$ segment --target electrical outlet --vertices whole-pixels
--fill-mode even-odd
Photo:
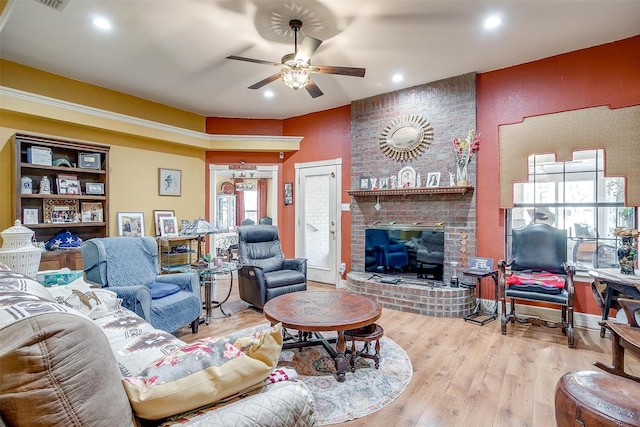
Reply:
[[[341,263],[339,270],[339,274],[342,275],[346,272],[346,263]]]

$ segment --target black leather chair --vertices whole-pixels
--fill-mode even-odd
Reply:
[[[242,268],[238,271],[239,283],[239,297],[256,308],[261,309],[267,301],[282,294],[306,290],[307,260],[302,258],[285,259],[281,246],[277,227],[272,225],[247,225],[238,227],[239,247],[239,260]]]
[[[532,224],[518,230],[513,230],[512,243],[512,260],[508,263],[501,259],[498,264],[500,275],[499,283],[502,309],[501,328],[502,334],[506,335],[508,322],[529,323],[540,326],[553,327],[560,327],[567,336],[569,348],[574,346],[574,329],[573,325],[574,295],[573,276],[575,272],[575,266],[567,264],[567,234],[565,230],[558,229],[546,224]],[[561,306],[561,321],[555,322],[544,320],[537,317],[516,316],[516,300],[535,301]],[[542,284],[536,279],[529,281],[529,274],[548,273],[564,280],[564,286],[556,288]],[[506,310],[506,298],[510,299],[510,313]],[[507,276],[506,267],[511,268],[511,275]],[[509,286],[507,282],[514,282]]]

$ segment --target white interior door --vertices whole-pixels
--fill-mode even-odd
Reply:
[[[340,234],[341,227],[340,218],[341,159],[300,164],[296,164],[296,179],[297,189],[293,192],[296,196],[296,256],[307,258],[307,275],[309,280],[335,285],[339,279],[338,272],[341,257]]]

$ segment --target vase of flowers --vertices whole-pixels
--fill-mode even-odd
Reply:
[[[474,153],[476,153],[479,149],[480,137],[479,139],[480,134],[476,133],[475,129],[470,129],[467,137],[463,140],[457,137],[454,138],[453,143],[454,152],[456,160],[456,186],[469,186],[468,170],[468,166]]]
[[[635,274],[635,266],[637,259],[637,239],[640,234],[637,229],[623,228],[618,227],[614,231],[614,235],[620,237],[620,246],[617,252],[621,273],[631,275]]]

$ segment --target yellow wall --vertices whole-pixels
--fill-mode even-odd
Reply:
[[[205,118],[199,115],[56,75],[0,59],[0,231],[10,227],[15,221],[12,205],[13,164],[11,138],[16,132],[43,134],[58,138],[92,142],[110,146],[109,219],[110,235],[117,235],[117,212],[143,212],[145,216],[145,234],[154,235],[153,210],[174,210],[179,221],[205,217],[207,199],[206,186],[209,176],[205,160],[207,151],[238,151],[287,152],[299,150],[302,137],[247,135],[205,135]],[[158,168],[178,169],[182,171],[182,197],[158,196]]]
[[[0,85],[7,87],[41,95],[56,99],[114,112],[204,133],[205,127],[205,117],[122,93],[63,77],[19,64],[4,60],[0,60]]]
[[[131,132],[131,126],[125,123],[112,126],[107,130],[101,126],[100,118],[95,118],[93,125],[84,115],[82,121],[52,119],[48,117],[58,117],[56,107],[35,107],[30,111],[14,108],[10,100],[0,98],[0,231],[10,227],[15,221],[12,204],[13,163],[11,137],[16,132],[33,133],[102,144],[110,146],[109,205],[110,235],[117,235],[117,212],[143,212],[145,221],[145,235],[154,235],[153,210],[175,210],[178,220],[205,217],[205,183],[209,176],[205,174],[205,148],[177,143],[181,136],[178,132],[168,141],[161,138],[142,137]],[[114,111],[201,132],[204,126],[204,118],[199,116],[75,81],[2,61],[0,73],[0,85],[110,111]],[[158,167],[182,170],[182,197],[175,197],[158,195]],[[25,73],[22,77],[16,74]]]

